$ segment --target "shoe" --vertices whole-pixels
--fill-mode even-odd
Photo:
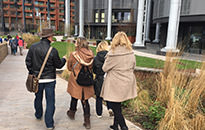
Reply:
[[[68,110],[67,112],[67,116],[72,120],[75,120],[75,112],[77,111]]]
[[[102,115],[97,115],[96,114],[97,118],[101,119],[102,117]]]
[[[114,116],[114,114],[112,110],[110,109],[107,111],[109,112],[109,116],[112,117]]]
[[[36,118],[37,121],[41,121],[43,119],[41,118]]]
[[[119,130],[118,126],[111,125],[110,128],[110,130]]]
[[[128,127],[125,126],[120,129],[122,130],[128,130]]]
[[[49,130],[54,130],[55,126],[47,128]]]
[[[90,119],[90,115],[84,115],[84,121],[83,125],[84,125],[86,129],[90,129],[91,128]]]

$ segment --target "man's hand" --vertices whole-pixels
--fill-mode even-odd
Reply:
[[[65,59],[67,59],[67,57],[65,56],[62,57]]]

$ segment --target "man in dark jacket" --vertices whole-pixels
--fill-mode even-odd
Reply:
[[[65,55],[61,60],[58,54],[58,51],[54,48],[53,48],[49,56],[46,64],[39,81],[39,89],[37,93],[35,93],[35,98],[34,102],[35,114],[36,119],[40,120],[42,118],[43,112],[42,101],[44,88],[45,90],[46,102],[45,123],[48,129],[54,129],[54,122],[53,117],[55,110],[55,94],[56,74],[56,68],[61,68],[65,65],[66,59]],[[42,38],[39,42],[32,45],[29,50],[25,61],[29,74],[35,74],[37,77],[44,60],[47,53],[50,47],[51,42],[54,34],[52,29],[43,29],[42,32],[41,36]]]

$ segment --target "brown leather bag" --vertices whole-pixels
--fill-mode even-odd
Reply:
[[[39,80],[44,68],[47,61],[49,55],[52,49],[52,47],[50,47],[47,53],[43,63],[41,67],[40,71],[37,78],[35,75],[31,74],[28,75],[26,82],[26,87],[29,92],[32,92],[37,93],[38,91],[38,87],[39,83],[38,85]]]
[[[27,78],[26,85],[28,91],[31,92],[37,93],[38,91],[38,81],[39,81],[37,77],[35,75],[29,74]]]

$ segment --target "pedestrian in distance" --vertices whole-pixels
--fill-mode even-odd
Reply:
[[[105,73],[102,69],[103,63],[104,65],[105,57],[109,49],[108,43],[105,41],[103,41],[99,43],[96,50],[97,54],[95,58],[94,57],[93,69],[93,73],[96,74],[94,81],[94,87],[96,98],[96,113],[98,118],[101,118],[102,117],[102,113],[103,109],[102,104],[103,98],[101,97],[100,96],[101,91],[103,82],[104,80]],[[110,116],[112,115],[112,111],[110,107],[108,101],[107,103],[107,109],[109,110]]]
[[[9,43],[11,50],[11,54],[16,55],[17,48],[17,44],[14,39],[10,39],[9,42]]]
[[[67,91],[71,96],[70,108],[69,109],[67,112],[68,117],[72,120],[76,119],[75,118],[75,114],[77,110],[77,103],[78,99],[81,100],[82,105],[84,114],[84,122],[83,124],[87,130],[91,128],[90,121],[90,106],[88,100],[88,99],[94,95],[94,90],[93,85],[87,86],[83,86],[78,84],[76,80],[77,77],[83,66],[87,66],[85,67],[90,71],[92,70],[93,60],[93,56],[94,58],[93,52],[89,49],[87,40],[84,38],[78,37],[75,43],[75,48],[76,50],[70,54],[70,56],[67,62],[67,67],[70,72],[71,70],[71,73],[68,80],[68,84]]]
[[[128,130],[128,128],[125,122],[125,120],[122,114],[121,106],[121,102],[134,98],[137,96],[136,79],[134,74],[134,70],[136,63],[134,53],[132,49],[132,45],[127,36],[124,32],[118,32],[114,37],[112,40],[111,44],[111,48],[107,54],[105,58],[105,61],[103,65],[103,71],[107,73],[103,83],[102,91],[101,92],[101,96],[104,100],[109,101],[110,106],[114,113],[114,121],[113,125],[110,126],[110,128],[115,130],[119,130],[118,126],[120,126],[122,130]]]
[[[0,43],[3,43],[3,40],[1,36],[0,39]]]
[[[44,119],[46,126],[49,129],[54,129],[54,120],[53,118],[55,110],[55,95],[56,75],[56,68],[60,69],[64,66],[66,61],[66,57],[60,58],[58,52],[55,48],[52,48],[51,52],[46,63],[43,71],[40,78],[39,83],[39,88],[37,93],[35,93],[34,107],[35,109],[35,116],[37,120],[41,120],[41,119],[43,115],[43,107],[42,102],[43,96],[43,92],[45,89],[46,105],[45,117]],[[46,28],[42,30],[40,42],[36,43],[32,45],[31,46],[29,50],[25,60],[27,68],[29,72],[29,74],[33,74],[37,77],[46,55],[51,45],[52,40],[54,33],[52,29],[48,29]]]
[[[19,40],[15,39],[19,42],[18,43],[19,48],[20,52],[21,57],[23,54],[24,40],[22,38],[19,38]]]

